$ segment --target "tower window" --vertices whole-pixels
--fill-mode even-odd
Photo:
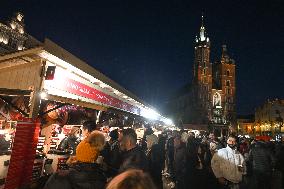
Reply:
[[[226,86],[230,86],[230,80],[227,80],[226,82]]]
[[[230,89],[227,89],[227,94],[230,94]]]
[[[227,76],[230,76],[230,70],[227,70],[226,73]]]
[[[203,72],[204,76],[206,73],[206,69],[204,67]]]

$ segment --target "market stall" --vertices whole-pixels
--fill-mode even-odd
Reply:
[[[164,118],[149,106],[134,95],[87,64],[47,39],[41,46],[12,53],[0,57],[0,101],[5,107],[9,107],[9,115],[0,112],[1,115],[5,115],[1,121],[11,125],[10,129],[0,129],[0,132],[5,133],[5,137],[10,135],[10,146],[8,150],[10,154],[1,155],[1,160],[5,168],[1,174],[0,185],[6,189],[19,187],[39,178],[42,174],[46,173],[45,166],[47,164],[51,165],[49,171],[53,172],[59,169],[66,169],[65,163],[69,154],[64,154],[65,152],[50,153],[68,133],[61,130],[69,125],[81,125],[83,121],[92,119],[99,123],[104,123],[100,119],[114,111],[118,111],[113,118],[118,123],[135,125],[135,119],[130,116],[142,117],[162,121]],[[25,164],[25,175],[22,171],[23,161]],[[20,141],[25,139],[25,143]],[[79,117],[85,119],[76,119]]]

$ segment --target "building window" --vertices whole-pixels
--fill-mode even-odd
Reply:
[[[206,73],[206,69],[204,67],[203,72],[204,76]]]
[[[230,89],[227,89],[227,94],[230,94]]]
[[[226,73],[227,76],[230,76],[230,70],[227,70]]]
[[[227,80],[226,82],[226,86],[230,86],[230,80]]]

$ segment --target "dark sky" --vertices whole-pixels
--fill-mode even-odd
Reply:
[[[192,80],[192,73],[195,34],[198,34],[201,22],[201,13],[204,12],[206,29],[211,41],[211,63],[220,58],[221,44],[227,44],[230,56],[236,60],[237,78],[237,110],[239,114],[253,113],[255,108],[269,98],[284,98],[284,0],[242,0],[212,0],[204,1],[200,0],[195,2],[188,0],[86,0],[72,1],[58,0],[54,1],[26,0],[1,0],[0,21],[6,21],[16,10],[24,13],[27,32],[42,41],[46,36],[67,50],[88,63],[142,99],[159,109],[166,101],[171,94]]]

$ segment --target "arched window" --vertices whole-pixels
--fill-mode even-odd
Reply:
[[[227,80],[226,82],[226,86],[230,86],[230,80]]]
[[[226,73],[227,76],[230,76],[230,70],[227,70]]]

